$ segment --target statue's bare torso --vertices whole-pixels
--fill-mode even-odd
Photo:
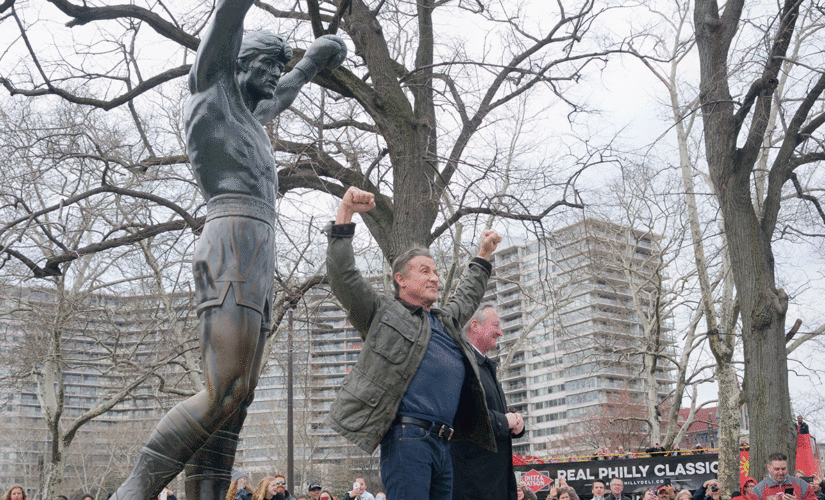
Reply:
[[[274,205],[277,181],[272,148],[265,130],[243,102],[235,77],[226,77],[215,82],[207,88],[190,96],[185,108],[185,126],[190,163],[196,180],[206,201],[220,194],[239,194],[253,196]]]

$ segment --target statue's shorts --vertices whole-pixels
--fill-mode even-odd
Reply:
[[[269,329],[271,325],[271,303],[273,290],[275,263],[274,207],[261,199],[240,195],[220,195],[210,199],[207,206],[207,218],[199,241],[196,246],[193,258],[193,269],[198,313],[209,307],[222,307],[228,292],[232,288],[236,305],[250,308],[262,314],[262,329]]]

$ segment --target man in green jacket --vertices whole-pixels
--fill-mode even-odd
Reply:
[[[347,312],[349,320],[365,341],[356,365],[346,378],[327,419],[330,426],[369,453],[381,444],[381,476],[389,499],[451,499],[453,479],[449,440],[468,441],[493,452],[497,448],[472,347],[462,329],[482,300],[491,269],[489,259],[502,237],[493,231],[484,231],[478,256],[472,260],[459,285],[447,303],[436,309],[439,279],[434,261],[425,248],[414,248],[398,257],[392,265],[396,297],[378,294],[356,268],[352,246],[353,227],[352,216],[372,209],[375,205],[373,193],[351,187],[346,193],[338,210],[335,222],[328,230],[329,241],[327,267],[332,290]]]

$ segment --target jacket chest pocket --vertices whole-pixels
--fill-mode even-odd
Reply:
[[[398,364],[404,361],[409,353],[420,328],[417,323],[398,314],[394,311],[386,311],[370,335],[369,343],[373,351],[394,364]]]

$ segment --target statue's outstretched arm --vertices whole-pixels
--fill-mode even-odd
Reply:
[[[199,92],[211,86],[219,75],[228,73],[233,79],[243,34],[243,24],[245,16],[255,0],[218,0],[213,18],[202,38],[189,75],[189,86],[192,93]]]
[[[335,69],[345,60],[347,49],[343,39],[334,35],[325,35],[315,40],[307,50],[304,56],[290,72],[280,78],[273,99],[260,102],[254,112],[255,116],[262,124],[266,124],[292,104],[303,86],[311,80],[322,69]]]

